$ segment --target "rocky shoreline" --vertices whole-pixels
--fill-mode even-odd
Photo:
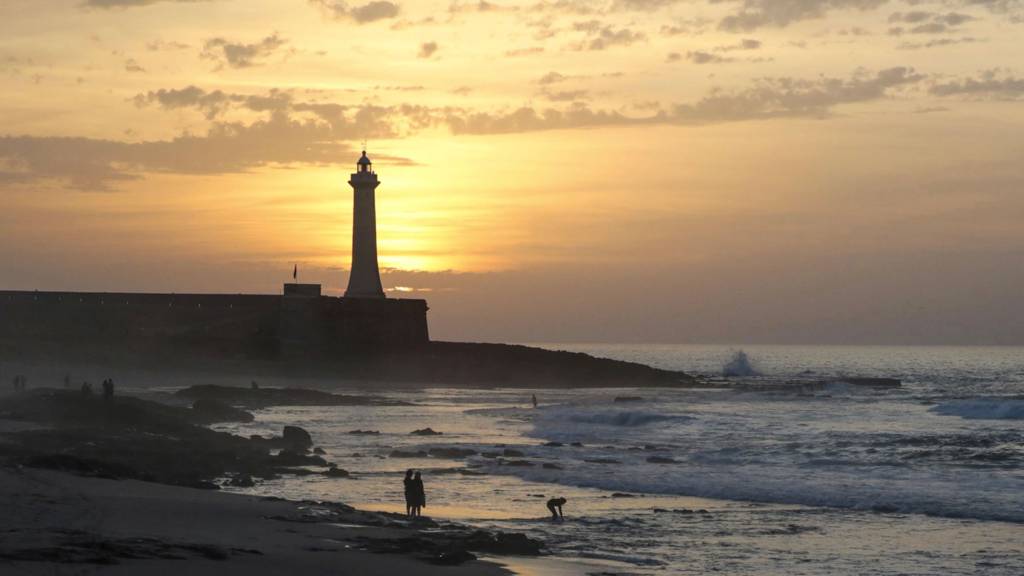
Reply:
[[[191,409],[129,397],[106,398],[63,390],[42,389],[0,398],[0,469],[10,473],[29,469],[106,481],[156,483],[192,489],[217,489],[218,482],[235,485],[250,485],[254,478],[271,478],[277,475],[318,473],[343,479],[348,473],[326,460],[306,431],[289,425],[279,436],[245,438],[205,428],[217,415],[242,422],[250,413],[211,398],[235,396],[244,404],[247,399],[309,400],[311,391],[262,391],[244,389],[204,388]],[[425,518],[413,520],[394,514],[359,511],[340,503],[285,501],[273,498],[259,500],[277,502],[277,512],[264,518],[274,523],[359,526],[345,541],[344,547],[368,552],[398,554],[442,565],[454,565],[473,560],[478,553],[537,556],[543,544],[519,534],[480,531],[452,523],[439,523]],[[0,561],[104,564],[129,559],[183,556],[222,560],[258,553],[241,548],[210,548],[201,543],[109,539],[97,550],[82,544],[82,534],[73,531],[48,533],[46,546],[34,547],[11,537],[0,548]]]

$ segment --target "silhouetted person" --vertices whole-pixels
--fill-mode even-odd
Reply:
[[[254,379],[251,383],[251,389],[254,390],[258,390],[259,388],[258,384]]]
[[[414,498],[413,487],[413,469],[407,469],[404,480],[403,479],[405,501],[406,503],[406,512],[407,516],[411,516],[412,514]]]
[[[536,408],[538,407],[538,403],[537,398],[535,394],[532,394],[532,403],[534,408]]]
[[[552,514],[552,520],[564,520],[564,516],[562,512],[562,506],[568,501],[563,497],[550,499],[547,503],[547,507]]]
[[[84,396],[92,396],[92,388],[90,382],[84,381],[81,386],[81,394]]]
[[[426,501],[424,485],[421,477],[421,473],[417,471],[411,483],[413,499],[413,516],[421,516],[422,511],[421,509],[426,506]]]
[[[105,379],[102,384],[103,390],[103,398],[108,401],[113,399],[114,393],[114,384],[112,379]]]

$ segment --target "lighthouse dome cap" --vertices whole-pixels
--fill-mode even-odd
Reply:
[[[370,165],[371,163],[370,159],[369,159],[366,154],[366,153],[365,149],[362,153],[362,154],[357,163],[359,165]]]

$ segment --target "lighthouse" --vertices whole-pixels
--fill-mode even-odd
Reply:
[[[385,298],[380,279],[377,256],[375,209],[375,190],[380,183],[364,150],[356,165],[356,172],[351,175],[349,182],[353,189],[353,223],[351,272],[347,289],[345,293],[345,298]]]

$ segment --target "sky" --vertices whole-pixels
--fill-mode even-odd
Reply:
[[[351,249],[351,190],[346,182],[364,143],[382,183],[376,191],[380,261],[388,297],[426,298],[435,339],[537,342],[646,342],[824,344],[1024,344],[1024,0],[613,0],[435,1],[401,0],[4,0],[0,16],[0,289],[278,293],[297,264],[300,281],[322,283],[328,295],[344,292]]]

